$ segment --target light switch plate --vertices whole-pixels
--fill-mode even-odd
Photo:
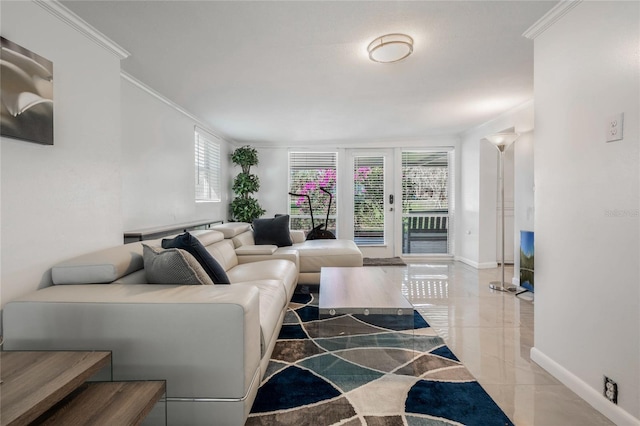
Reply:
[[[610,117],[607,121],[606,138],[606,142],[611,142],[621,140],[623,139],[623,131],[624,117],[624,113],[620,113]]]

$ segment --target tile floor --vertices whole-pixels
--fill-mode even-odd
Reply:
[[[613,425],[610,421],[536,364],[530,360],[530,350],[533,345],[534,309],[531,293],[517,296],[488,289],[489,282],[499,280],[500,269],[477,270],[460,262],[434,262],[430,263],[410,263],[405,267],[385,267],[386,272],[394,275],[394,282],[402,283],[402,290],[405,295],[445,341],[450,348],[517,426]],[[510,278],[514,268],[510,267],[505,275]]]

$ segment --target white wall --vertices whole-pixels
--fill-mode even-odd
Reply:
[[[534,231],[534,154],[534,133],[530,128],[526,129],[523,122],[521,135],[512,147],[513,153],[514,180],[513,183],[514,189],[513,194],[514,208],[513,221],[514,235],[513,243],[514,257],[514,283],[519,284],[520,252],[520,231]],[[526,117],[521,118],[530,124],[533,123],[534,118],[533,111],[529,111]]]
[[[2,265],[1,288],[2,304],[30,291],[50,284],[50,266],[72,256],[122,242],[120,147],[120,67],[119,58],[70,27],[33,2],[1,2],[2,36],[52,61],[54,68],[54,146],[47,146],[6,138],[1,139],[2,221],[1,225]]]
[[[479,252],[479,242],[480,172],[480,143],[463,137],[460,144],[460,151],[458,155],[460,165],[459,194],[457,206],[456,235],[456,259],[463,261],[474,266],[478,266]]]
[[[535,39],[535,175],[536,185],[535,202],[536,261],[535,345],[531,357],[618,424],[640,424],[640,316],[639,311],[640,283],[639,162],[640,67],[638,61],[640,2],[582,2]],[[624,141],[605,143],[608,116],[624,111]],[[618,382],[619,394],[617,407],[602,397],[603,374]]]
[[[288,181],[289,177],[288,172],[288,153],[289,151],[287,147],[265,147],[254,145],[258,151],[259,165],[252,167],[251,172],[257,174],[260,180],[260,188],[257,194],[254,195],[262,207],[266,210],[265,217],[273,217],[275,214],[288,212]],[[239,166],[235,166],[233,170],[235,177],[241,170]]]
[[[534,109],[533,102],[528,102],[503,114],[492,120],[466,132],[461,137],[461,147],[460,196],[458,210],[458,232],[456,236],[457,248],[456,259],[480,268],[495,267],[499,252],[499,226],[498,169],[499,153],[491,144],[483,139],[487,135],[513,128],[520,134],[519,138],[505,153],[505,224],[506,228],[505,257],[507,262],[516,261],[519,251],[519,230],[533,226],[533,216],[528,221],[521,219],[527,217],[526,212],[533,210],[533,158],[532,154]]]
[[[194,130],[197,121],[153,95],[128,79],[123,78],[121,110],[122,130],[122,213],[124,230],[131,230],[189,222],[204,219],[227,220],[230,197],[229,170],[230,166],[230,144],[222,139],[216,139],[221,145],[221,181],[222,193],[220,202],[195,203],[194,198]]]

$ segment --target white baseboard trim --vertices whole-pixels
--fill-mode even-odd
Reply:
[[[634,417],[623,409],[605,399],[601,393],[590,386],[585,382],[549,357],[535,347],[533,347],[530,352],[531,359],[547,371],[601,413],[617,425],[634,426],[640,426],[640,420]]]
[[[486,269],[497,268],[497,265],[498,266],[496,262],[491,262],[479,263],[463,257],[457,256],[456,255],[455,260],[456,260],[471,266],[477,269]]]

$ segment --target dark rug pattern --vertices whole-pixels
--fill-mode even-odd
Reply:
[[[316,294],[296,294],[291,302],[268,368],[247,421],[248,426],[261,425],[428,426],[463,425],[501,426],[514,425],[437,335],[419,313],[414,311],[412,328],[397,320],[388,323],[389,316],[354,317],[348,314],[319,320]]]
[[[364,257],[363,260],[363,266],[406,266],[406,264],[400,257],[384,258],[372,258]]]

